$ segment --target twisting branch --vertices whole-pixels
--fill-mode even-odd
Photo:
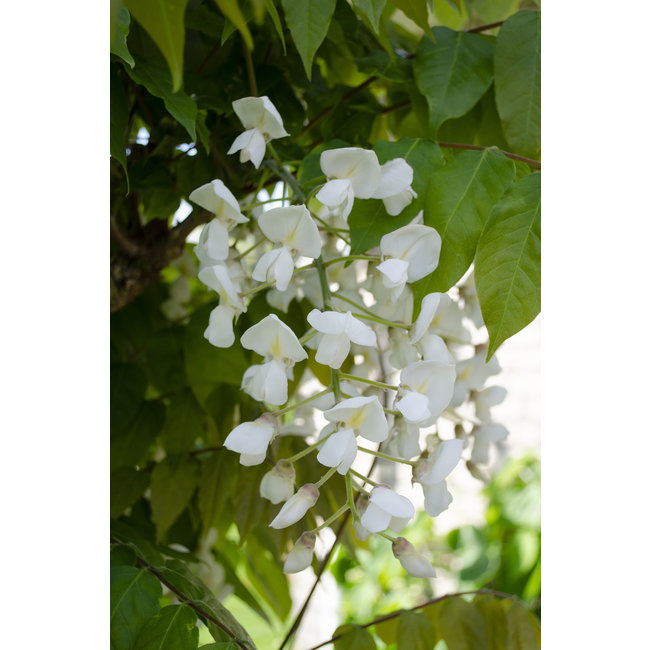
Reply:
[[[237,645],[245,650],[249,650],[249,645],[245,642],[241,640],[225,625],[220,621],[204,610],[191,599],[171,583],[154,567],[145,560],[136,554],[136,560],[139,565],[147,570],[151,573],[183,602],[193,609],[198,615],[212,622],[231,638]],[[123,544],[121,541],[111,537],[111,543]]]
[[[438,141],[437,143],[440,147],[449,148],[454,148],[474,150],[483,150],[490,149],[498,152],[512,159],[521,161],[539,169],[541,169],[541,162],[539,161],[505,151],[496,147],[492,147],[459,143],[446,142]]]
[[[489,30],[490,29],[501,26],[505,21],[498,21],[488,24],[482,25],[466,30],[467,33],[477,33]]]
[[[449,598],[467,595],[478,595],[485,594],[513,600],[519,600],[516,596],[489,589],[481,589],[476,590],[453,593],[434,598],[411,608],[398,610],[356,627],[366,628],[386,621],[399,616],[402,611],[414,611],[428,606]],[[316,650],[337,640],[344,636],[344,632],[336,635],[325,641],[309,649],[310,650]]]

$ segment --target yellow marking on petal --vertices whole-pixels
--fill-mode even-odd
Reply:
[[[271,352],[274,357],[277,358],[282,356],[282,349],[278,334],[276,336],[271,343]]]
[[[356,411],[351,418],[347,421],[347,426],[353,429],[359,428],[367,418],[366,409],[363,408]]]

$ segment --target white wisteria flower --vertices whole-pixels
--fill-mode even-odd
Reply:
[[[394,556],[399,560],[403,568],[411,575],[415,577],[428,578],[436,578],[436,572],[434,568],[421,553],[418,553],[411,543],[403,537],[398,537],[393,543],[392,547]]]
[[[282,119],[279,113],[268,97],[247,97],[233,101],[232,105],[235,112],[246,130],[236,138],[227,154],[231,154],[240,151],[240,162],[251,161],[257,169],[264,156],[266,149],[266,143],[273,139],[281,138],[289,135],[284,128]]]
[[[294,364],[307,358],[307,353],[301,345],[293,331],[274,314],[270,314],[256,324],[245,331],[241,338],[241,343],[244,348],[252,350],[265,357],[265,363],[254,365],[247,369],[242,380],[242,388],[255,399],[275,405],[282,405],[288,400],[288,377],[287,372]]]
[[[346,428],[327,434],[327,438],[321,447],[317,456],[317,460],[322,464],[328,467],[336,467],[339,474],[345,475],[356,458],[357,452],[357,444],[354,432],[351,428]]]
[[[321,252],[321,240],[318,228],[304,205],[274,208],[263,213],[258,220],[258,225],[265,236],[274,243],[281,244],[281,246],[265,253],[258,261],[252,275],[253,279],[260,281],[275,281],[277,289],[282,292],[287,289],[294,270],[294,256],[301,255],[305,257],[318,258]]]
[[[470,459],[473,463],[485,465],[489,463],[489,453],[490,445],[501,442],[508,436],[508,430],[501,424],[491,423],[483,426],[477,427],[473,430],[474,438],[474,443]]]
[[[361,524],[369,531],[373,533],[384,531],[389,527],[396,532],[401,531],[415,514],[414,506],[409,499],[397,493],[387,486],[375,486],[371,492],[368,505],[361,518]]]
[[[207,224],[202,229],[198,244],[194,250],[202,266],[209,266],[227,259],[229,251],[229,245],[228,232],[236,225],[250,220],[241,213],[239,204],[234,196],[221,180],[216,179],[197,188],[189,195],[189,199],[206,210],[215,214],[215,218]]]
[[[220,304],[210,313],[209,324],[204,333],[204,337],[213,345],[217,347],[229,347],[233,344],[235,339],[233,327],[233,319],[247,309],[240,295],[241,291],[238,277],[232,275],[228,267],[224,264],[218,264],[206,267],[199,271],[198,277],[201,282],[218,293],[220,297]]]
[[[456,382],[453,397],[451,401],[451,406],[456,407],[462,404],[468,397],[470,391],[476,391],[482,388],[488,377],[496,374],[500,372],[501,368],[495,354],[487,361],[487,350],[481,346],[476,348],[476,353],[473,357],[456,362]]]
[[[285,501],[292,496],[294,492],[295,470],[291,464],[281,460],[268,472],[262,478],[260,484],[260,495],[275,504]]]
[[[484,423],[492,423],[491,408],[503,402],[507,394],[507,390],[501,386],[491,386],[479,391],[472,391],[470,398],[474,402],[475,412],[477,419]]]
[[[316,502],[319,497],[319,491],[315,484],[305,484],[291,497],[288,499],[279,512],[270,524],[270,528],[281,529],[289,526],[299,521]]]
[[[310,566],[314,553],[316,538],[315,534],[310,532],[303,533],[287,556],[284,563],[283,570],[284,574],[291,574],[300,572]]]
[[[363,199],[371,198],[378,188],[381,178],[381,169],[375,151],[354,147],[325,150],[321,155],[320,160],[321,169],[328,179],[324,186],[318,191],[315,198],[332,211],[336,210],[340,211],[341,218],[346,221],[351,210],[355,197]]]
[[[442,363],[434,361],[417,361],[409,365],[400,372],[400,398],[395,407],[403,416],[407,422],[420,424],[424,426],[429,422],[435,422],[449,404],[453,395],[456,373],[454,364]],[[428,409],[429,415],[425,415]]]
[[[354,430],[360,436],[372,442],[383,442],[388,436],[388,424],[382,406],[377,397],[373,395],[355,397],[343,400],[322,414],[328,421],[341,423],[347,428]]]
[[[404,158],[396,158],[387,162],[381,166],[381,178],[378,187],[372,198],[382,199],[386,210],[390,216],[396,216],[417,197],[411,186],[413,179],[413,169]]]
[[[265,460],[267,448],[276,432],[276,423],[271,417],[263,416],[254,421],[242,423],[234,428],[228,435],[223,445],[228,449],[235,452],[240,453],[240,463],[247,466],[260,464]]]
[[[380,250],[383,258],[387,258],[376,267],[383,275],[383,285],[390,289],[393,302],[400,296],[407,282],[412,283],[433,272],[438,265],[441,246],[441,237],[434,228],[419,224],[410,224],[383,236],[380,242]]]
[[[435,517],[448,508],[453,498],[447,489],[445,479],[457,465],[460,460],[463,448],[463,442],[459,439],[452,439],[440,442],[430,456],[419,461],[414,470],[414,480],[422,484],[424,496],[425,510],[430,516]]]
[[[334,369],[339,369],[349,352],[351,342],[366,346],[375,346],[377,341],[375,332],[369,327],[354,317],[349,311],[345,313],[330,311],[322,312],[315,308],[308,314],[307,319],[310,325],[323,335],[318,344],[315,360],[319,363],[329,366]]]

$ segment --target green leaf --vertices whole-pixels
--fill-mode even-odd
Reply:
[[[427,0],[391,0],[392,4],[420,27],[430,39],[430,35],[428,19]]]
[[[133,549],[122,544],[111,544],[110,551],[110,567],[125,566],[135,566],[137,561],[136,555]]]
[[[195,602],[199,608],[224,625],[238,638],[248,644],[249,648],[256,650],[256,646],[246,631],[233,616],[217,599],[203,582],[191,572],[183,562],[176,560],[168,560],[163,567],[157,567],[158,571],[173,585],[186,596]],[[223,641],[224,632],[213,622],[199,614],[210,630],[216,641]]]
[[[507,614],[508,633],[506,650],[538,650],[540,647],[540,631],[539,624],[535,616],[522,605],[517,602],[513,602],[508,609]]]
[[[528,10],[521,11],[507,19],[500,29],[497,38],[494,59],[494,77],[497,106],[507,141],[516,152],[535,159],[539,159],[541,143],[541,77],[540,56],[541,40],[540,36],[541,20],[539,11]]]
[[[152,517],[156,527],[158,540],[162,539],[165,533],[174,522],[189,502],[198,483],[199,471],[198,462],[192,458],[177,458],[169,457],[157,464],[152,473],[151,484],[151,499]]]
[[[336,636],[342,633],[342,637],[334,642],[334,650],[376,650],[376,645],[372,636],[367,629],[352,625],[345,625],[337,627],[332,636]]]
[[[286,45],[283,28],[279,14],[275,5],[274,0],[264,0],[264,4],[266,9],[270,16],[276,30],[281,40],[283,48],[283,52],[286,56]]]
[[[435,645],[438,639],[435,628],[432,623],[424,614],[406,610],[399,614],[396,633],[397,641],[397,650],[431,650]]]
[[[146,570],[130,566],[113,566],[110,571],[110,626],[111,650],[129,650],[134,647],[135,642],[146,621],[156,614],[159,609],[158,601],[162,595],[162,589],[159,580]]]
[[[476,247],[491,209],[514,179],[515,167],[511,160],[497,152],[485,150],[481,151],[464,151],[444,167],[437,170],[431,175],[424,205],[424,223],[436,229],[442,238],[441,252],[438,267],[429,275],[413,285],[416,313],[422,297],[432,292],[445,292],[455,285],[469,268],[474,258]]]
[[[379,245],[382,236],[409,223],[422,208],[429,176],[439,167],[444,166],[444,158],[437,144],[423,139],[403,138],[396,142],[378,141],[374,148],[379,160],[382,164],[393,158],[403,158],[412,166],[414,173],[412,186],[418,197],[399,214],[394,216],[388,215],[381,200],[377,199],[362,200],[357,198],[348,219],[350,230],[352,255],[360,254]]]
[[[204,413],[189,387],[185,388],[173,395],[167,409],[165,423],[163,429],[163,439],[166,451],[170,454],[180,453],[191,450],[197,437],[202,436]]]
[[[110,432],[122,431],[132,423],[139,411],[142,405],[147,384],[147,379],[145,373],[139,365],[132,363],[111,364],[110,373]]]
[[[500,599],[491,596],[479,595],[473,599],[472,604],[478,609],[482,616],[485,624],[487,641],[486,650],[506,650],[508,628],[506,616],[506,612]]]
[[[128,49],[126,41],[129,32],[130,18],[129,12],[123,4],[118,9],[110,46],[110,51],[124,61],[132,68],[135,63]]]
[[[128,134],[128,102],[121,79],[117,73],[117,65],[111,63],[110,76],[110,155],[120,162],[125,172],[127,181],[127,192],[128,190],[128,181],[126,149]]]
[[[133,422],[125,431],[111,437],[110,458],[111,469],[116,469],[122,467],[131,467],[138,464],[146,458],[149,448],[153,443],[163,427],[165,407],[159,402],[146,401]]]
[[[111,473],[110,482],[110,517],[117,517],[138,500],[144,493],[149,486],[150,474],[144,471],[139,471],[130,467],[123,467]]]
[[[396,642],[396,637],[398,621],[398,617],[393,617],[374,626],[375,634],[387,645],[389,645]]]
[[[134,650],[196,650],[199,638],[199,631],[197,625],[197,615],[189,606],[182,604],[180,605],[173,605],[162,608],[158,614],[147,621],[137,639]]]
[[[151,333],[146,338],[146,361],[151,383],[162,393],[169,393],[177,390],[187,385],[182,348],[183,338],[185,331],[183,327],[172,327]],[[193,161],[199,156],[185,156],[183,160]]]
[[[232,23],[242,35],[248,49],[252,51],[254,49],[254,45],[252,37],[248,28],[247,23],[237,1],[238,0],[214,0],[221,11]]]
[[[183,76],[183,60],[185,33],[184,22],[185,10],[188,0],[123,0],[131,13],[147,32],[160,49],[171,71],[172,84],[171,93],[179,90],[182,84]]]
[[[500,201],[493,208],[477,246],[475,266],[476,289],[483,318],[488,330],[490,340],[488,358],[492,356],[503,341],[519,331],[534,319],[541,309],[541,258],[540,253],[541,221],[540,172],[525,177],[513,184]]]
[[[251,531],[259,521],[264,521],[268,511],[269,502],[259,496],[259,485],[263,476],[267,471],[263,464],[239,473],[239,482],[236,491],[236,498],[232,498],[234,511],[232,514],[242,542],[246,539]]]
[[[476,13],[482,22],[487,23],[497,22],[503,20],[512,14],[517,8],[521,4],[521,0],[466,0],[471,9]]]
[[[221,384],[228,384],[239,388],[243,374],[250,365],[238,341],[229,348],[218,348],[213,346],[204,338],[203,334],[209,323],[209,315],[215,305],[205,305],[194,312],[186,328],[183,346],[186,373],[189,384],[201,405],[205,407],[211,400],[219,401],[222,396]]]
[[[232,452],[223,449],[214,452],[203,464],[198,495],[198,506],[203,527],[206,531],[213,526],[218,515],[223,509],[227,500],[234,492],[238,476],[238,461]]]
[[[434,137],[440,125],[446,120],[464,115],[477,103],[492,83],[492,62],[494,46],[491,42],[476,34],[454,31],[446,27],[439,26],[432,29],[435,42],[422,38],[416,53],[414,70],[417,87],[426,98],[429,106],[429,125]]]
[[[314,55],[326,36],[336,4],[336,0],[282,0],[286,21],[304,66],[308,79],[311,80],[311,72]]]
[[[171,83],[169,72],[162,62],[158,57],[147,57],[135,56],[136,66],[127,72],[136,83],[144,86],[150,94],[163,100],[167,110],[188,132],[192,140],[196,142],[196,131],[197,105],[185,92],[181,91],[176,92]]]
[[[386,4],[386,0],[354,0],[353,4],[361,13],[367,17],[376,35],[378,35],[380,30],[380,21],[382,12]]]
[[[449,650],[484,650],[487,646],[486,626],[479,610],[472,604],[459,597],[452,597],[441,602],[436,609],[437,628],[441,636],[445,641]]]

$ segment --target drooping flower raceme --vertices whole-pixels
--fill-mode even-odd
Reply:
[[[229,434],[224,442],[224,446],[228,449],[240,453],[240,463],[246,466],[257,465],[263,462],[266,456],[266,452],[269,444],[276,432],[276,427],[275,422],[270,418],[264,416],[252,422],[244,422],[233,429]]]
[[[391,290],[391,297],[394,303],[403,291],[407,282],[412,283],[424,277],[434,271],[438,265],[441,246],[441,237],[434,228],[419,224],[410,224],[383,236],[380,242],[382,257],[387,258],[376,267],[383,275],[383,284]]]
[[[294,266],[294,257],[299,254],[306,257],[317,258],[321,253],[321,238],[317,227],[305,205],[300,206],[280,207],[264,212],[258,220],[258,224],[264,235],[271,241],[281,246],[265,253],[259,260],[252,274],[253,279],[260,281],[275,281],[277,289],[282,292],[286,290],[292,277]]]
[[[248,218],[241,214],[239,204],[234,196],[221,180],[216,179],[196,189],[189,195],[189,199],[206,210],[215,214],[215,219],[206,224],[201,232],[199,243],[195,248],[195,252],[203,268],[224,261],[228,258],[229,246],[228,232],[237,224],[248,222]]]
[[[373,197],[381,180],[382,173],[376,154],[372,151],[354,147],[326,150],[321,154],[320,165],[323,172],[329,180],[316,194],[316,199],[331,210],[336,210],[340,211],[341,218],[346,221],[351,210],[355,197],[366,199]]]
[[[416,198],[417,194],[412,190],[411,186],[413,179],[413,168],[402,158],[395,158],[381,166],[381,178],[378,186],[372,198],[382,199],[386,210],[390,216],[396,216]]]
[[[284,128],[281,116],[268,97],[248,97],[237,100],[232,103],[235,112],[239,118],[246,131],[238,136],[233,143],[228,152],[230,154],[240,151],[240,162],[251,161],[256,168],[258,168],[264,156],[266,149],[266,143],[273,139],[281,138],[289,135]]]
[[[288,381],[287,370],[292,368],[294,364],[307,358],[306,352],[291,329],[274,314],[270,314],[261,321],[244,332],[241,339],[242,346],[256,352],[265,358],[265,363],[252,366],[247,369],[242,380],[242,388],[255,399],[277,405],[282,405],[287,401]]]
[[[314,308],[307,316],[307,320],[312,327],[323,334],[318,346],[315,359],[319,363],[329,366],[338,370],[350,351],[350,342],[366,346],[376,346],[376,335],[373,330],[354,317],[349,311],[345,313],[330,311],[322,312]]]

